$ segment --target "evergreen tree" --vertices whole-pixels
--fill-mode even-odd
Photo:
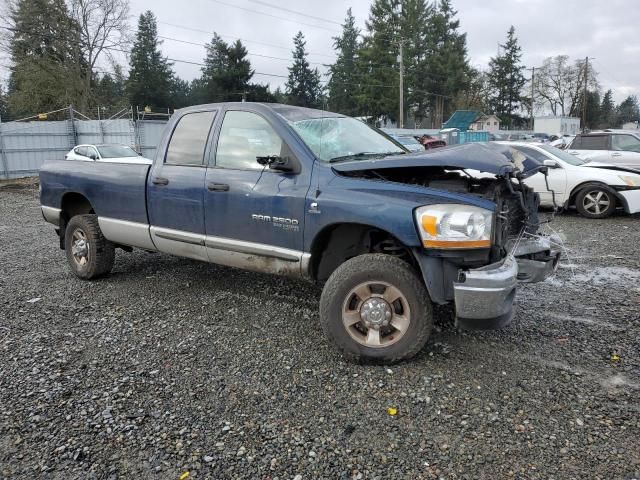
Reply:
[[[320,75],[317,69],[312,70],[307,59],[307,53],[305,47],[306,43],[302,32],[298,32],[294,39],[293,64],[288,68],[289,72],[288,80],[286,86],[287,99],[289,104],[307,107],[317,108],[322,106],[322,88],[320,84]]]
[[[513,126],[514,114],[521,101],[521,92],[526,81],[522,72],[525,67],[520,64],[521,56],[521,48],[515,35],[515,30],[513,26],[508,30],[506,43],[499,46],[503,50],[496,57],[490,58],[488,80],[491,91],[489,102],[492,111],[500,117],[503,124],[509,128]]]
[[[450,0],[440,0],[439,4],[429,15],[426,27],[427,31],[427,51],[420,73],[425,79],[425,95],[429,95],[429,105],[431,117],[431,126],[440,128],[442,122],[448,118],[455,108],[453,98],[457,93],[468,89],[470,78],[470,68],[467,57],[466,33],[459,33],[460,22],[456,18],[457,12],[453,9]]]
[[[369,17],[365,23],[366,30],[358,57],[357,68],[362,82],[358,99],[361,113],[369,117],[378,125],[381,121],[397,121],[399,113],[398,96],[399,85],[398,62],[400,33],[399,28],[399,0],[375,0],[371,6]]]
[[[127,104],[128,100],[126,96],[126,81],[120,65],[114,65],[114,74],[106,73],[95,81],[92,104],[89,107],[101,106],[99,107],[110,107],[123,106]]]
[[[205,46],[206,50],[206,55],[202,69],[202,74],[199,87],[204,101],[203,103],[222,101],[226,101],[228,93],[224,84],[225,73],[228,67],[229,61],[229,45],[215,32],[210,43]]]
[[[354,116],[359,113],[357,97],[359,93],[359,79],[356,69],[356,63],[359,46],[358,38],[360,33],[359,29],[355,26],[355,18],[352,14],[352,8],[348,8],[341,36],[333,38],[337,55],[335,63],[329,66],[329,70],[331,77],[327,87],[329,98],[329,109],[347,115]]]
[[[174,80],[171,63],[162,55],[159,49],[160,44],[157,33],[157,24],[155,16],[150,10],[140,15],[138,23],[138,29],[130,57],[130,71],[127,86],[130,101],[133,105],[166,108],[172,104],[171,91]]]
[[[613,127],[616,123],[616,112],[615,105],[613,99],[613,94],[610,88],[604,95],[600,107],[600,121],[599,128],[608,128]]]
[[[3,87],[0,83],[0,122],[4,120],[5,121],[7,121],[8,111],[8,99]]]
[[[430,16],[434,14],[434,7],[427,4],[425,0],[403,0],[402,5],[402,10],[400,14],[400,28],[403,45],[404,81],[405,89],[405,112],[411,112],[418,124],[428,116],[429,97],[425,93],[429,88],[428,78],[424,73],[424,64],[427,60],[428,41],[427,34],[427,27]]]
[[[209,102],[237,101],[246,96],[251,87],[250,81],[254,74],[247,56],[248,52],[240,40],[229,45],[215,33],[212,42],[206,46],[207,53],[202,70],[201,82],[205,99]]]
[[[235,40],[237,41],[228,47],[228,66],[225,79],[225,86],[230,93],[235,94],[235,99],[238,100],[238,96],[242,96],[249,89],[250,81],[254,74],[250,62],[247,58],[248,52],[240,40]]]
[[[82,57],[79,39],[79,27],[70,17],[64,0],[19,0],[8,9],[12,35],[9,42],[9,51],[12,64],[9,83],[9,107],[13,116],[20,116],[54,110],[79,101],[83,94],[82,72],[86,63]]]
[[[191,105],[191,86],[189,82],[178,77],[174,77],[171,84],[170,97],[171,98],[170,103],[171,108],[176,109],[182,108]]]
[[[624,123],[631,122],[636,122],[640,121],[640,110],[637,97],[632,95],[627,97],[624,101],[619,104],[616,109],[617,111],[617,120],[618,126],[622,126]]]
[[[587,90],[587,101],[586,116],[584,128],[591,129],[597,128],[602,122],[601,105],[600,95],[598,91]],[[576,105],[576,110],[582,119],[583,107],[583,96],[581,95]]]

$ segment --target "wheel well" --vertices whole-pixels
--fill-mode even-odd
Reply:
[[[313,279],[319,282],[325,282],[336,268],[347,260],[359,255],[369,253],[383,253],[395,256],[406,261],[415,267],[415,260],[409,249],[391,234],[381,229],[363,224],[343,223],[325,227],[315,238],[311,247],[311,256],[310,273]]]
[[[607,185],[603,183],[595,181],[589,181],[578,185],[573,189],[567,201],[567,207],[575,205],[575,199],[579,192],[585,188],[593,186],[603,187],[607,190],[613,193],[617,201],[618,197],[617,192]]]
[[[60,248],[64,250],[64,245],[66,226],[71,218],[77,215],[91,214],[95,212],[90,202],[84,195],[73,192],[68,192],[62,197],[61,206],[60,222],[59,226]]]

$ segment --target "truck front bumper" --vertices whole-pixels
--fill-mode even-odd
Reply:
[[[513,319],[515,294],[518,282],[532,283],[542,281],[556,270],[561,254],[552,250],[550,240],[544,237],[528,240],[523,240],[514,248],[509,249],[512,253],[500,261],[480,268],[459,271],[458,282],[454,282],[454,297],[456,312],[456,324],[464,328],[481,329],[491,329],[500,328],[508,324]]]

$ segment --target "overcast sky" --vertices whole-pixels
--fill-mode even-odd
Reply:
[[[545,57],[566,54],[573,58],[593,57],[592,64],[598,73],[603,90],[613,89],[617,103],[630,94],[640,95],[640,40],[637,33],[640,23],[640,0],[453,0],[461,25],[461,31],[466,32],[470,62],[475,66],[485,68],[491,56],[496,55],[498,43],[504,41],[509,26],[514,24],[523,52],[522,62],[528,67],[540,65]],[[322,64],[331,63],[333,56],[332,37],[338,34],[347,8],[351,6],[359,26],[363,28],[369,11],[370,0],[215,0],[131,0],[132,26],[136,24],[138,14],[150,8],[158,18],[159,35],[202,45],[211,39],[211,32],[216,31],[228,42],[241,37],[251,54],[250,59],[256,71],[255,80],[275,87],[284,83],[288,65],[292,47],[292,37],[301,29],[306,36],[309,60],[323,72],[327,70]],[[162,48],[164,54],[173,59],[201,63],[205,52],[202,46],[165,39]],[[191,80],[200,74],[200,66],[176,62],[174,68],[180,77]],[[309,16],[298,15],[292,12],[302,12]],[[1,77],[7,78],[6,69]]]
[[[467,42],[470,60],[473,65],[484,68],[497,51],[497,44],[504,41],[509,26],[514,25],[523,50],[522,62],[528,66],[539,66],[545,57],[566,54],[573,58],[594,57],[592,64],[598,73],[603,90],[612,88],[617,102],[629,95],[640,93],[640,40],[638,36],[640,21],[640,0],[453,0],[463,32],[467,32]],[[359,26],[364,27],[371,0],[323,0],[319,1],[279,0],[256,0],[130,0],[134,15],[151,8],[158,18],[160,35],[197,43],[209,42],[211,35],[173,26],[168,23],[225,35],[224,40],[243,39],[250,53],[250,59],[256,72],[286,76],[288,61],[261,57],[257,55],[290,58],[293,35],[301,29],[306,37],[310,60],[324,72],[323,63],[330,63],[333,57],[332,36],[338,35],[347,8],[351,6]],[[171,58],[202,63],[204,47],[164,39],[162,50]],[[189,80],[199,75],[199,66],[176,62],[174,68],[180,76]],[[255,80],[275,86],[282,85],[286,79],[256,74]],[[310,16],[296,15],[293,11],[305,13]],[[317,20],[309,17],[317,17],[328,21]],[[274,9],[266,4],[278,5]]]

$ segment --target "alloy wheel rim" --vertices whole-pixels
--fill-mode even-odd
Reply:
[[[583,200],[583,206],[586,211],[592,214],[598,215],[607,210],[611,202],[611,200],[608,193],[604,191],[600,190],[595,190],[587,193]]]
[[[71,248],[74,261],[77,265],[82,267],[86,265],[89,261],[90,256],[89,247],[89,242],[85,233],[82,229],[76,229],[73,233],[72,237],[72,241]]]
[[[390,346],[398,342],[406,333],[411,322],[411,316],[409,304],[404,294],[397,288],[387,282],[375,281],[371,281],[362,283],[351,289],[344,301],[342,311],[342,319],[344,327],[353,340],[364,346],[372,348],[382,348]]]

